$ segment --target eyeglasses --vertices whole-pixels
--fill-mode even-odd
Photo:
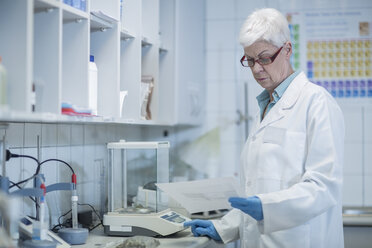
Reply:
[[[242,57],[240,61],[243,67],[252,67],[255,65],[255,61],[256,62],[261,65],[268,65],[274,62],[274,61],[278,55],[281,50],[282,50],[283,46],[272,56],[270,57],[264,57],[256,59],[256,60],[252,58],[248,59],[245,55]]]

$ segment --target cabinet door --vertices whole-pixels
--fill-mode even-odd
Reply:
[[[177,65],[176,70],[176,111],[176,124],[196,125],[201,124],[203,118],[205,95],[205,27],[204,23],[205,17],[205,1],[195,0],[176,0],[176,21],[175,36],[176,54],[175,60]]]

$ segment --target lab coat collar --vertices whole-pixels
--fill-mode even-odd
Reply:
[[[296,76],[286,90],[281,98],[273,107],[270,111],[260,123],[260,116],[258,112],[258,117],[256,125],[256,130],[252,133],[255,134],[259,132],[267,126],[283,118],[285,114],[285,111],[289,109],[294,106],[298,99],[300,95],[303,88],[308,81],[308,80],[304,72],[302,72]]]
[[[300,72],[293,80],[292,82],[284,93],[282,98],[281,99],[282,101],[277,102],[280,103],[282,109],[288,109],[292,107],[295,104],[299,97],[303,88],[308,81],[308,79],[305,74],[304,72]]]

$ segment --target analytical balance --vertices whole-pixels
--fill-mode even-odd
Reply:
[[[121,141],[107,144],[109,163],[108,167],[109,171],[109,182],[108,213],[104,215],[103,221],[105,234],[116,236],[133,236],[137,235],[150,236],[166,236],[185,229],[182,224],[190,219],[174,211],[168,209],[167,197],[156,188],[155,183],[165,183],[169,182],[169,142],[129,142]]]

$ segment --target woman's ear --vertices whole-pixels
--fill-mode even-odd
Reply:
[[[290,57],[292,54],[292,46],[291,42],[286,42],[285,46],[284,46],[286,53],[286,57],[290,58]]]

